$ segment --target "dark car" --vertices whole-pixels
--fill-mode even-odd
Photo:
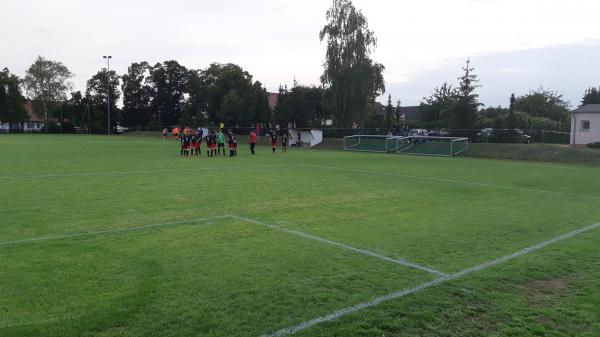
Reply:
[[[482,142],[493,142],[516,143],[521,143],[530,144],[531,136],[526,134],[523,130],[519,129],[509,130],[504,129],[500,130],[495,129],[491,128],[484,128],[478,133],[479,141]]]
[[[428,134],[428,136],[439,137],[447,137],[451,134],[446,130],[442,129],[432,129]]]

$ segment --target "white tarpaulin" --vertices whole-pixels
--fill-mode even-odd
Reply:
[[[323,139],[323,131],[314,129],[309,130],[289,129],[289,136],[290,134],[289,142],[290,146],[313,147],[321,143]]]

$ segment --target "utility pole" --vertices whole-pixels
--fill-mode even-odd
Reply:
[[[109,130],[107,132],[109,136],[111,135],[111,131],[110,112],[110,77],[109,73],[110,69],[110,59],[113,57],[109,55],[107,56],[103,56],[104,60],[105,58],[107,62],[107,86],[108,90],[107,95],[107,117],[108,121],[107,126],[108,126],[107,130]]]

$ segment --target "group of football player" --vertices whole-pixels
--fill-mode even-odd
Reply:
[[[184,157],[197,156],[201,156],[202,152],[202,142],[206,142],[206,157],[226,156],[225,144],[228,144],[229,157],[233,157],[237,156],[237,149],[238,145],[237,138],[232,129],[229,129],[226,134],[220,128],[216,130],[210,130],[204,136],[204,129],[198,128],[196,131],[182,132],[175,137],[179,137],[181,145],[180,152],[180,156]],[[267,133],[270,139],[272,148],[272,153],[275,154],[279,137],[281,139],[281,152],[286,154],[287,150],[289,137],[288,132],[284,131],[279,136],[277,130],[271,130]],[[248,143],[250,147],[250,151],[251,155],[255,155],[258,138],[256,131],[251,130],[248,136]],[[166,139],[166,128],[163,131],[163,138]]]

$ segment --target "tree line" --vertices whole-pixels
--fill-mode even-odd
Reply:
[[[471,130],[485,128],[506,129],[510,130],[519,129],[553,130],[558,131],[570,131],[570,110],[571,104],[558,92],[541,87],[519,96],[512,95],[507,98],[508,107],[487,107],[479,101],[477,90],[480,86],[478,78],[469,60],[467,60],[457,86],[446,82],[439,86],[434,88],[430,96],[423,98],[420,103],[421,119],[416,123],[419,127],[428,128],[439,128]],[[600,104],[600,88],[591,87],[585,90],[580,105],[593,104]]]
[[[110,98],[112,128],[118,123],[125,126],[142,125],[168,126],[173,125],[208,125],[220,123],[244,126],[256,123],[273,121],[284,125],[291,122],[303,127],[320,126],[325,119],[332,119],[338,127],[348,127],[356,123],[362,124],[374,111],[375,97],[384,92],[383,65],[371,60],[370,55],[376,44],[375,33],[369,29],[367,20],[360,10],[356,9],[350,0],[335,0],[326,14],[327,21],[319,35],[319,40],[327,42],[326,60],[320,86],[305,86],[296,84],[290,89],[280,88],[276,111],[271,111],[268,102],[268,94],[261,82],[253,80],[252,75],[237,65],[214,63],[203,69],[189,69],[172,59],[152,65],[147,62],[132,62],[125,74],[118,74],[113,70],[102,69],[87,81],[85,91],[70,92],[72,73],[60,62],[38,57],[27,71],[25,78],[21,80],[5,68],[2,79],[11,85],[10,96],[3,93],[0,114],[0,120],[21,122],[26,118],[21,107],[26,94],[34,103],[34,110],[44,116],[45,121],[49,118],[58,119],[62,129],[68,125],[70,129],[85,118],[89,119],[90,128],[96,131],[106,130],[107,125],[107,106]],[[122,106],[116,105],[122,98]]]
[[[268,93],[261,83],[239,65],[214,63],[203,69],[190,69],[173,60],[151,64],[145,61],[132,63],[124,74],[118,74],[113,70],[101,69],[88,80],[84,91],[72,91],[72,74],[63,63],[39,56],[27,70],[24,78],[20,79],[5,68],[0,73],[0,122],[22,122],[28,119],[23,105],[27,97],[32,101],[34,110],[46,120],[58,120],[54,127],[66,132],[73,131],[75,125],[88,126],[94,132],[105,132],[107,127],[107,104],[110,95],[112,129],[118,124],[125,126],[146,125],[159,127],[177,125],[206,126],[224,123],[229,126],[248,126],[252,124],[272,122],[282,125],[294,123],[299,127],[320,127],[324,120],[332,120],[334,127],[345,128],[354,127],[391,129],[405,126],[399,99],[394,108],[390,94],[386,106],[376,103],[376,98],[385,93],[384,66],[370,58],[377,44],[376,35],[369,27],[367,18],[353,4],[351,0],[334,0],[326,13],[326,23],[319,34],[319,39],[327,44],[320,86],[299,85],[294,79],[293,87],[279,86],[277,107],[272,111],[268,102]],[[446,82],[432,90],[431,95],[422,99],[419,106],[420,118],[411,122],[411,127],[460,129],[495,128],[539,128],[562,129],[569,123],[569,104],[559,92],[540,88],[521,96],[506,98],[510,108],[483,106],[476,91],[481,86],[472,64],[467,60],[456,85]],[[600,103],[600,87],[586,89],[581,104]]]
[[[113,70],[101,69],[87,81],[85,91],[68,92],[72,85],[70,81],[73,75],[61,62],[49,60],[39,56],[27,71],[25,78],[20,79],[5,68],[0,75],[0,120],[8,122],[22,122],[28,120],[24,105],[27,95],[33,103],[33,110],[45,120],[59,120],[56,124],[66,127],[67,131],[72,131],[75,125],[87,126],[87,119],[90,118],[90,129],[99,132],[107,131],[107,108],[109,91],[113,129],[118,124],[125,126],[167,126],[182,125],[195,126],[220,124],[246,126],[257,123],[275,121],[282,124],[293,122],[302,127],[320,126],[323,119],[331,118],[323,103],[324,87],[294,85],[290,90],[281,88],[278,93],[278,106],[273,112],[268,103],[268,93],[260,81],[253,81],[253,76],[238,65],[213,63],[205,69],[189,69],[173,60],[158,63],[151,65],[147,62],[132,62],[125,74],[119,75]],[[122,106],[117,104],[122,98]]]

